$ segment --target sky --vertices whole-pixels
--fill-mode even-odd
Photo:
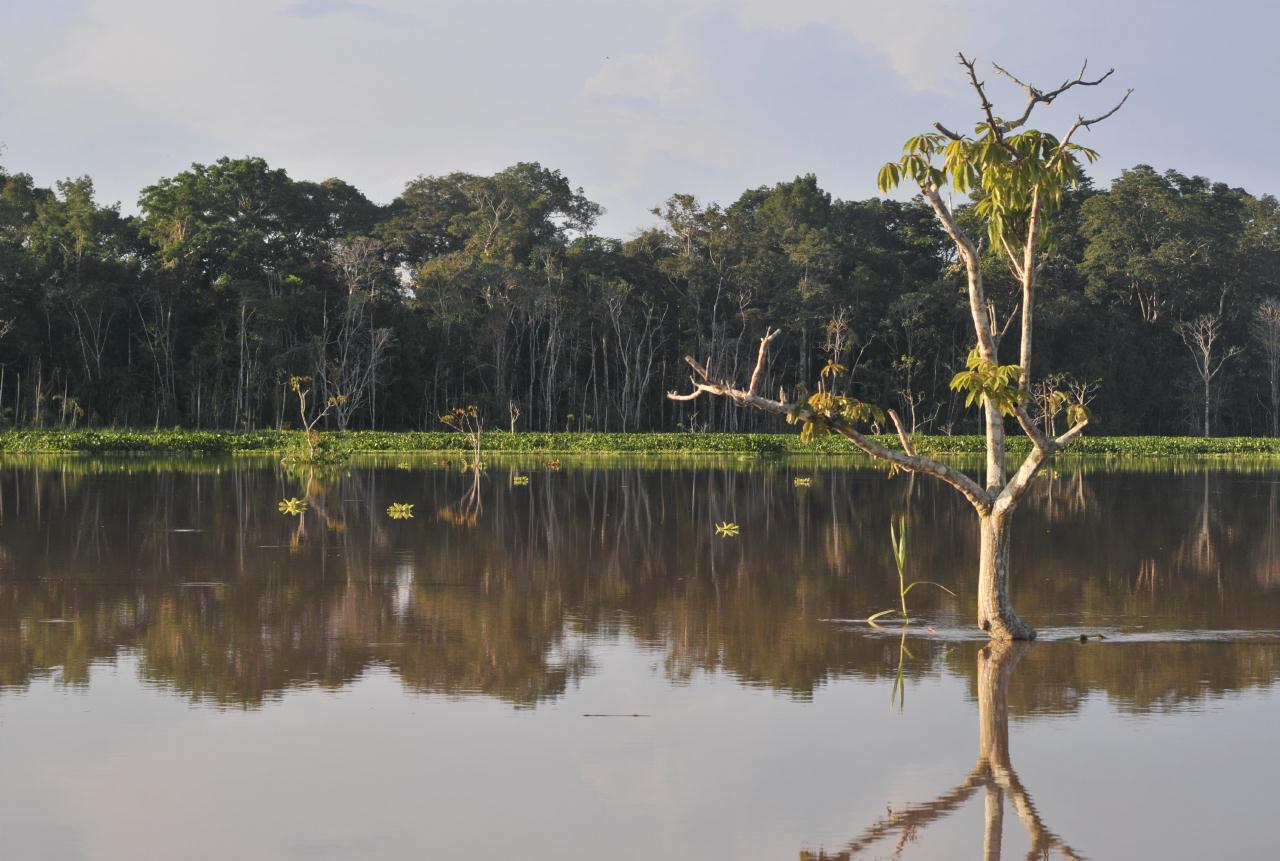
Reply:
[[[977,120],[977,104],[954,57],[958,49],[977,57],[994,99],[1010,115],[1021,109],[1023,94],[989,70],[991,60],[1047,88],[1075,75],[1085,58],[1091,73],[1117,69],[1104,87],[1076,90],[1039,116],[1042,127],[1060,134],[1079,113],[1100,114],[1131,87],[1136,91],[1121,112],[1078,139],[1104,154],[1093,175],[1102,185],[1134,163],[1202,175],[1259,193],[1280,192],[1280,162],[1269,148],[1280,130],[1280,53],[1272,44],[1280,23],[1280,5],[1244,0],[1079,0],[1073,3],[1010,0],[407,0],[0,0],[0,166],[30,173],[40,185],[88,173],[102,201],[132,212],[140,189],[195,162],[257,154],[298,179],[342,178],[384,204],[416,176],[454,172],[491,173],[521,160],[560,170],[606,209],[598,232],[626,238],[657,220],[649,211],[676,192],[727,205],[746,189],[812,173],[831,194],[845,199],[873,197],[877,168],[935,120],[967,129]]]

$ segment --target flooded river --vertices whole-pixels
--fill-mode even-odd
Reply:
[[[10,459],[0,461],[0,843],[5,857],[28,859],[619,859],[1020,858],[1171,859],[1273,857],[1280,725],[1280,463],[1064,461],[1031,491],[1015,521],[1014,606],[1041,634],[1033,646],[989,647],[975,628],[977,529],[973,511],[947,486],[846,461],[516,460],[492,463],[477,487],[454,465],[393,455],[324,474],[293,474],[266,460]],[[867,626],[865,617],[899,602],[888,523],[906,517],[908,578],[938,581],[957,596],[924,586],[911,592],[912,625]],[[412,504],[412,518],[389,517],[392,503]],[[737,524],[737,535],[718,536],[716,523]]]

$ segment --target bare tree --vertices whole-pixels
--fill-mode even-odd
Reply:
[[[157,289],[151,293],[146,307],[140,300],[134,304],[143,330],[144,340],[152,359],[155,374],[156,398],[155,428],[159,427],[162,417],[175,408],[177,397],[177,385],[175,363],[177,328],[175,318],[175,303],[172,291]]]
[[[1095,398],[1100,387],[1100,381],[1080,380],[1067,373],[1058,372],[1050,374],[1033,384],[1029,389],[1032,395],[1033,415],[1037,421],[1042,423],[1048,434],[1055,435],[1057,418],[1066,404],[1079,404],[1087,407]]]
[[[391,340],[391,329],[374,327],[372,317],[373,288],[379,273],[385,265],[381,243],[367,238],[333,243],[330,258],[346,291],[345,300],[332,323],[326,308],[322,353],[317,362],[318,373],[325,392],[346,396],[333,411],[339,430],[346,430],[353,415],[362,408],[373,403],[378,371],[383,363]]]
[[[1271,427],[1273,436],[1280,436],[1280,300],[1273,298],[1265,298],[1256,310],[1249,330],[1263,355],[1269,384]]]
[[[1205,314],[1191,321],[1180,324],[1177,329],[1192,357],[1197,375],[1202,385],[1203,409],[1203,437],[1210,437],[1211,427],[1212,384],[1227,362],[1242,351],[1239,347],[1233,346],[1221,351],[1223,313],[1221,301],[1219,309],[1216,313]]]
[[[957,489],[976,509],[980,528],[980,547],[977,622],[994,639],[1033,639],[1036,633],[1014,613],[1009,594],[1010,518],[1043,464],[1082,433],[1090,420],[1082,404],[1068,407],[1069,429],[1055,439],[1033,420],[1024,406],[1032,367],[1034,294],[1043,259],[1044,217],[1061,199],[1064,189],[1084,177],[1078,158],[1094,159],[1097,154],[1072,142],[1073,135],[1112,116],[1127,100],[1129,92],[1107,112],[1092,118],[1078,117],[1060,140],[1023,127],[1037,104],[1049,104],[1075,86],[1096,87],[1113,73],[1086,81],[1083,71],[1054,90],[1046,91],[1025,83],[996,67],[1025,91],[1028,100],[1020,117],[1010,121],[997,116],[972,61],[962,54],[958,57],[981,104],[982,117],[974,139],[935,122],[936,131],[908,139],[901,160],[884,165],[879,184],[886,191],[906,178],[915,182],[956,249],[967,276],[968,302],[977,344],[964,371],[951,382],[984,410],[986,440],[986,477],[984,486],[960,470],[916,452],[896,411],[887,411],[898,432],[902,451],[891,450],[866,437],[856,427],[881,414],[875,406],[821,389],[803,403],[788,403],[781,391],[776,401],[759,393],[769,347],[780,331],[768,328],[760,342],[755,368],[746,388],[712,376],[709,367],[688,356],[693,390],[686,394],[668,393],[672,400],[691,400],[706,393],[776,414],[803,425],[805,437],[836,432],[860,450],[899,469],[932,475]],[[990,239],[1003,250],[1021,285],[1021,337],[1019,365],[1002,367],[998,362],[998,325],[984,288],[984,272],[979,246],[960,222],[942,190],[949,183],[959,193],[975,192],[977,213],[987,225]],[[1033,444],[1030,452],[1012,477],[1006,474],[1004,417],[1012,416]]]
[[[636,430],[639,424],[645,396],[651,384],[661,327],[666,315],[666,308],[659,312],[650,301],[633,299],[630,289],[619,289],[606,296],[604,303],[609,325],[613,332],[612,342],[621,378],[616,385],[618,413],[622,431]],[[607,337],[602,343],[607,357],[609,345]],[[629,303],[636,306],[631,314],[627,313]]]

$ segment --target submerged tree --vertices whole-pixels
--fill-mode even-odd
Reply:
[[[1112,109],[1091,118],[1079,115],[1062,138],[1025,126],[1037,106],[1051,104],[1070,89],[1097,86],[1111,76],[1113,69],[1095,79],[1085,79],[1085,69],[1053,90],[1041,90],[995,65],[995,70],[1026,92],[1026,103],[1013,119],[998,117],[972,61],[961,54],[959,58],[983,111],[972,137],[935,122],[933,131],[909,138],[898,161],[884,165],[878,180],[884,192],[906,179],[915,183],[952,242],[967,275],[968,303],[977,344],[951,385],[984,411],[986,439],[985,485],[951,466],[917,453],[896,411],[887,411],[899,434],[902,452],[883,447],[860,432],[858,427],[884,415],[877,407],[824,386],[802,403],[789,403],[781,391],[776,401],[758,393],[768,362],[768,349],[780,330],[769,329],[761,339],[755,367],[746,388],[712,377],[709,368],[688,355],[693,391],[687,394],[668,393],[672,400],[691,400],[705,394],[727,397],[737,403],[786,416],[789,422],[802,424],[804,439],[837,432],[863,451],[900,469],[932,475],[956,488],[975,507],[981,528],[977,625],[995,639],[1033,639],[1036,633],[1015,614],[1009,596],[1009,527],[1012,514],[1042,466],[1083,432],[1090,419],[1084,404],[1065,404],[1069,430],[1052,438],[1025,408],[1032,369],[1034,295],[1051,236],[1046,222],[1067,191],[1084,177],[1080,159],[1095,160],[1097,153],[1074,142],[1072,137],[1115,114],[1128,98],[1128,91]],[[984,290],[983,258],[978,244],[942,192],[947,186],[973,199],[972,213],[986,228],[988,242],[1003,253],[1020,286],[1020,362],[1016,365],[999,365],[998,346],[1000,331],[994,305]],[[1006,473],[1004,418],[1012,416],[1031,441],[1032,449],[1012,477]]]

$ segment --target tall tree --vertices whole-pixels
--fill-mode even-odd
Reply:
[[[761,339],[755,367],[745,389],[717,377],[690,355],[686,360],[695,372],[691,394],[668,393],[671,399],[692,400],[706,393],[781,415],[802,425],[805,438],[837,432],[868,454],[901,469],[932,475],[956,488],[976,509],[981,530],[977,624],[994,639],[1031,639],[1036,633],[1013,612],[1009,591],[1009,522],[1032,480],[1050,457],[1081,434],[1090,421],[1083,404],[1068,407],[1070,430],[1051,439],[1024,408],[1032,368],[1034,299],[1051,215],[1068,187],[1079,183],[1082,173],[1080,158],[1094,160],[1096,153],[1072,141],[1078,130],[1091,128],[1120,110],[1129,94],[1107,112],[1088,119],[1081,114],[1061,139],[1025,126],[1037,106],[1050,104],[1070,89],[1100,85],[1113,71],[1092,80],[1084,79],[1085,70],[1056,89],[1044,90],[1024,82],[995,65],[996,71],[1018,85],[1027,95],[1021,114],[1007,120],[997,115],[972,60],[958,56],[981,106],[975,136],[958,133],[937,122],[932,131],[908,139],[901,159],[884,165],[878,182],[884,191],[907,179],[915,182],[953,243],[966,272],[969,308],[977,345],[963,371],[951,383],[983,408],[986,433],[986,481],[982,486],[960,470],[917,453],[895,411],[888,411],[899,433],[902,452],[889,449],[866,437],[857,427],[883,414],[876,406],[820,385],[818,392],[799,404],[758,395],[770,344],[780,332],[771,329]],[[972,193],[975,212],[992,244],[1002,249],[1021,286],[1020,362],[1016,365],[999,364],[996,318],[984,289],[984,268],[977,244],[940,192],[948,183],[960,194]],[[1033,446],[1014,476],[1006,475],[1004,417],[1013,416]]]
[[[1280,300],[1268,297],[1260,303],[1255,312],[1250,331],[1264,359],[1264,367],[1267,379],[1270,410],[1271,430],[1272,436],[1280,436]]]
[[[1201,386],[1202,402],[1202,431],[1205,438],[1210,437],[1213,397],[1213,383],[1229,360],[1239,354],[1240,348],[1236,346],[1223,348],[1220,342],[1223,334],[1223,313],[1219,311],[1215,313],[1205,314],[1178,326],[1178,331],[1193,360],[1197,378]]]

